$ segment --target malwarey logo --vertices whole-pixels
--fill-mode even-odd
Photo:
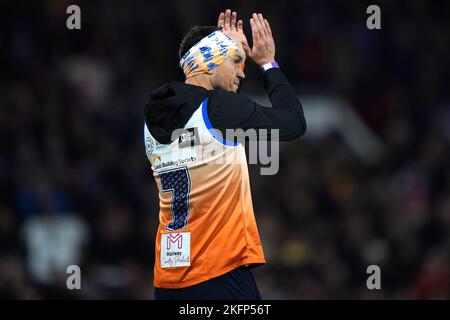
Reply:
[[[172,267],[177,267],[190,266],[190,232],[184,232],[180,233],[163,233],[161,236],[161,253],[160,262],[161,268]]]

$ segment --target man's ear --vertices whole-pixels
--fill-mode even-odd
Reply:
[[[215,68],[214,70],[210,70],[205,73],[205,74],[209,76],[205,78],[210,84],[212,88],[215,88],[215,82],[216,80],[214,76],[215,72],[214,73]]]

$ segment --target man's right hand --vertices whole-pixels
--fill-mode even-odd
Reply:
[[[253,62],[259,66],[275,61],[275,45],[270,26],[268,21],[260,14],[253,13],[250,22],[252,33],[253,43],[253,47],[244,46],[245,53]]]

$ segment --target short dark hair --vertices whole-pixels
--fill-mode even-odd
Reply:
[[[215,31],[220,30],[218,27],[214,26],[194,26],[190,28],[190,29],[184,36],[181,42],[179,52],[179,58],[181,59],[187,51],[191,48],[202,39],[208,35]]]

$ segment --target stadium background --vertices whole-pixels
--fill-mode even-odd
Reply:
[[[68,298],[93,299],[123,298],[134,299],[152,299],[153,246],[158,214],[157,192],[144,151],[143,136],[143,108],[150,90],[168,81],[184,79],[178,66],[178,46],[184,32],[192,25],[215,25],[219,11],[232,7],[244,20],[249,40],[248,18],[253,11],[263,12],[271,23],[277,47],[277,60],[303,100],[307,121],[314,110],[306,101],[332,98],[328,104],[336,115],[341,114],[338,105],[333,109],[333,101],[344,101],[378,143],[379,153],[368,152],[362,157],[338,130],[317,124],[300,140],[282,145],[280,172],[275,176],[260,176],[258,167],[250,167],[255,214],[269,264],[255,270],[255,277],[266,299],[429,299],[450,298],[450,149],[449,50],[450,28],[450,3],[446,1],[376,1],[369,3],[350,1],[163,1],[15,1],[1,4],[0,34],[0,298],[25,299]],[[242,92],[257,97],[264,93],[257,69],[248,62]],[[82,269],[82,291],[66,289],[66,266],[77,263]],[[366,28],[366,7],[377,3],[382,9],[382,30],[370,31]],[[66,27],[66,7],[78,3],[82,14],[82,30],[70,32]],[[366,267],[372,264],[380,265],[382,289],[371,291],[366,288]]]

